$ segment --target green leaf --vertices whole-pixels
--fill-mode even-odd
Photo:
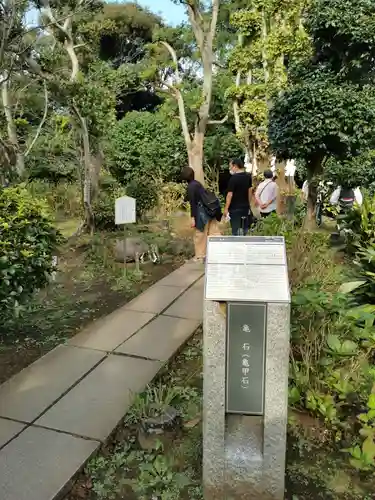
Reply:
[[[352,467],[358,470],[366,470],[366,467],[360,459],[352,459],[354,458],[350,459],[350,463]]]
[[[319,364],[322,366],[328,366],[333,365],[331,364],[335,361],[333,359],[328,357],[323,357],[325,358],[320,359]]]
[[[356,459],[360,459],[362,454],[361,448],[357,445],[355,447],[351,449],[352,453],[352,456]]]
[[[356,281],[342,284],[339,289],[340,294],[341,293],[348,294],[352,292],[360,287],[367,282],[364,280],[360,280],[362,281]]]
[[[301,400],[301,396],[300,392],[297,387],[295,387],[295,386],[291,388],[289,392],[289,402],[292,406],[293,405]]]
[[[370,394],[369,398],[368,403],[367,405],[370,410],[375,410],[375,394]]]
[[[332,351],[339,352],[341,348],[341,344],[340,340],[338,336],[333,334],[331,334],[327,336],[327,343],[329,347]]]
[[[373,438],[372,437],[368,437],[363,443],[362,448],[363,452],[368,460],[367,461],[371,462],[374,460],[375,454],[375,443]]]
[[[348,340],[347,340],[343,342],[341,346],[341,353],[344,354],[353,354],[357,351],[358,347],[356,343],[352,341]]]

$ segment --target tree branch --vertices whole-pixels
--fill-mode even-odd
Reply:
[[[40,122],[36,133],[31,143],[26,151],[24,155],[26,157],[29,155],[37,140],[41,132],[47,117],[48,111],[48,91],[47,86],[45,80],[44,83],[44,90],[45,102],[44,113],[41,122]]]
[[[208,125],[218,125],[223,124],[227,122],[229,118],[228,113],[223,119],[219,120],[210,120],[208,121]]]
[[[50,5],[49,0],[41,0],[42,9],[50,21],[52,25],[53,25],[68,37],[70,36],[67,32],[66,34],[66,29],[65,24],[68,18],[65,20],[64,25],[61,25],[54,15]]]
[[[179,84],[181,82],[181,78],[178,65],[178,60],[176,52],[172,46],[168,43],[164,41],[159,42],[166,48],[171,56],[172,59],[175,66],[174,70],[176,78],[178,81]]]
[[[177,88],[167,83],[162,83],[168,90],[159,87],[158,90],[161,92],[165,92],[169,94],[172,94],[176,101],[178,105],[180,121],[183,134],[184,138],[187,148],[190,148],[192,138],[188,126],[186,112],[184,100],[181,91]]]
[[[74,42],[71,32],[72,16],[68,16],[65,20],[64,25],[60,24],[55,17],[50,6],[49,0],[41,0],[42,2],[44,12],[52,24],[54,26],[63,34],[65,39],[64,44],[66,50],[70,58],[72,66],[71,71],[70,81],[72,82],[76,80],[79,70],[79,63],[77,55],[75,51]],[[78,2],[80,6],[83,2]]]
[[[220,0],[212,0],[212,14],[210,28],[209,32],[207,36],[207,43],[209,47],[212,47],[213,42],[216,32],[219,10],[219,6]]]
[[[188,10],[188,14],[191,25],[199,48],[202,54],[204,47],[204,20],[202,14],[194,1],[185,3]]]
[[[178,106],[181,126],[187,147],[191,144],[191,137],[188,126],[185,105],[182,93],[177,87],[168,84],[164,82],[164,84],[171,92],[174,96],[177,102]],[[170,54],[175,66],[174,70],[176,79],[179,84],[182,80],[180,74],[178,66],[178,60],[176,52],[172,46],[168,43],[164,41],[159,42],[167,49]]]

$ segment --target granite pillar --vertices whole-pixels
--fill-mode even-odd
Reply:
[[[204,395],[203,424],[203,479],[205,500],[282,500],[284,496],[284,488],[288,394],[289,341],[290,330],[289,326],[290,306],[288,302],[277,303],[271,302],[267,303],[267,324],[266,341],[264,414],[260,416],[233,414],[226,414],[226,349],[227,335],[226,304],[205,299],[204,314]]]

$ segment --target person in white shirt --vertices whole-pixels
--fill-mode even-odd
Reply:
[[[276,212],[277,206],[278,187],[274,179],[274,175],[271,169],[264,172],[265,180],[261,182],[257,188],[255,193],[255,197],[256,203],[260,210],[261,217],[267,217],[272,213]]]
[[[342,186],[338,186],[333,192],[330,199],[330,204],[332,205],[336,205],[339,203],[343,190]],[[363,202],[363,197],[361,192],[359,188],[357,186],[357,188],[353,190],[354,197],[354,201],[358,204],[357,205],[361,206]]]

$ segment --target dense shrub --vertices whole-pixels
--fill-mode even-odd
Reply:
[[[158,196],[159,192],[158,185],[150,179],[140,178],[139,180],[135,179],[128,184],[126,188],[126,193],[127,195],[136,199],[136,206],[137,216],[140,217],[144,216],[148,212],[156,207],[158,202]]]
[[[356,297],[351,294],[351,283],[344,283],[343,265],[335,263],[333,251],[327,244],[327,234],[306,232],[294,228],[291,222],[274,215],[261,222],[257,229],[264,235],[284,235],[287,244],[288,266],[292,289],[291,336],[289,386],[289,404],[300,412],[305,411],[322,420],[325,441],[345,452],[352,466],[362,471],[375,471],[375,398],[373,393],[375,381],[375,372],[373,364],[375,315],[373,306],[356,306]]]
[[[313,232],[307,232],[297,226],[291,221],[273,214],[269,217],[258,222],[256,229],[257,233],[267,236],[284,236],[286,242],[288,262],[288,267],[290,282],[293,289],[296,290],[313,281],[319,282],[322,287],[326,290],[337,290],[342,278],[342,267],[336,263],[334,256],[334,251],[328,248],[328,237],[325,233]]]
[[[124,196],[126,193],[124,188],[110,186],[105,189],[102,189],[99,193],[98,197],[93,205],[93,209],[95,222],[95,228],[98,230],[112,230],[116,229],[115,220],[115,200],[120,197]]]
[[[163,216],[170,216],[179,210],[187,208],[185,201],[187,193],[186,190],[186,185],[179,183],[174,183],[170,182],[162,185],[158,191],[158,209]]]
[[[1,311],[3,312],[18,308],[36,290],[46,285],[49,276],[53,269],[52,257],[60,238],[58,233],[46,215],[45,208],[41,202],[35,200],[26,189],[20,187],[14,188],[0,189],[0,295]]]
[[[243,157],[244,153],[243,145],[239,138],[235,135],[231,129],[226,126],[220,125],[219,126],[213,127],[209,130],[204,143],[204,155],[206,164],[210,167],[218,171],[222,168],[227,169],[230,160],[234,158]]]
[[[186,148],[179,128],[172,123],[166,121],[164,116],[158,113],[140,112],[133,112],[126,115],[122,120],[118,122],[113,132],[110,147],[107,155],[111,172],[119,182],[125,185],[134,180],[138,180],[147,177],[148,179],[168,181],[175,180],[187,159]]]

